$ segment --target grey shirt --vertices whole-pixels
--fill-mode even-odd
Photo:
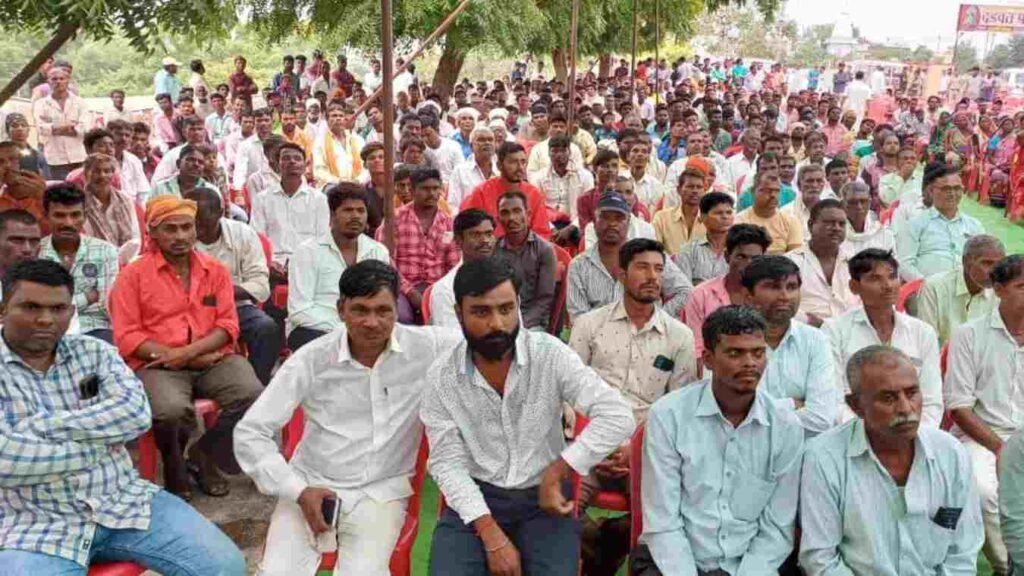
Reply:
[[[509,258],[522,280],[520,291],[520,306],[525,329],[547,328],[555,296],[555,291],[557,260],[554,250],[550,244],[537,236],[531,231],[522,247],[518,250],[509,249],[505,238],[500,238],[495,252]]]
[[[675,262],[684,275],[691,281],[692,285],[696,286],[706,281],[725,274],[730,270],[724,256],[715,254],[706,238],[702,237],[684,244],[679,253],[675,258]]]

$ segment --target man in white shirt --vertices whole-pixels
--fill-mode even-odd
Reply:
[[[249,176],[258,171],[267,162],[263,152],[262,141],[271,135],[273,124],[272,113],[269,108],[262,108],[254,111],[255,132],[252,136],[242,141],[239,145],[232,174],[231,185],[236,189],[241,189],[246,183]]]
[[[870,189],[868,185],[858,180],[847,184],[839,191],[842,198],[847,220],[846,235],[840,250],[849,257],[853,256],[863,250],[869,248],[875,248],[887,251],[895,251],[895,236],[890,226],[883,227],[870,209]]]
[[[864,80],[864,71],[857,71],[854,76],[854,80],[847,89],[847,96],[845,109],[852,110],[857,114],[858,120],[862,119],[865,113],[868,100],[872,97],[872,89]],[[880,96],[884,96],[883,92]]]
[[[810,211],[810,240],[803,246],[785,255],[799,266],[802,283],[800,311],[806,315],[808,323],[819,328],[824,320],[839,316],[860,304],[859,300],[851,291],[849,284],[848,255],[840,249],[845,238],[846,214],[840,201],[832,199],[818,201]]]
[[[452,172],[448,184],[448,193],[447,198],[448,204],[457,211],[463,200],[469,197],[475,188],[498,172],[496,156],[495,137],[493,131],[485,127],[479,127],[474,129],[470,135],[470,141],[473,151],[472,155],[464,162],[460,163]]]
[[[989,315],[974,319],[954,330],[950,341],[944,389],[947,405],[955,425],[952,430],[966,448],[972,464],[974,488],[980,496],[985,533],[984,553],[996,574],[1008,574],[1007,550],[1003,541],[999,515],[997,466],[1000,453],[1006,441],[1021,428],[1021,417],[1024,407],[1020,391],[1024,383],[1021,367],[1024,358],[1024,256],[1012,255],[1002,260],[993,270],[991,276],[999,304]]]
[[[527,168],[527,175],[528,179],[537,177],[551,165],[549,146],[550,139],[557,136],[568,134],[568,122],[566,116],[560,112],[556,112],[547,117],[548,127],[544,139],[536,143],[530,151]],[[578,146],[574,143],[570,143],[570,160],[577,166],[585,166],[582,154]]]
[[[342,321],[337,317],[338,280],[347,268],[366,260],[379,260],[390,265],[390,256],[386,247],[364,234],[367,221],[367,201],[363,187],[354,183],[341,183],[328,187],[325,195],[330,212],[328,232],[303,242],[295,251],[288,263],[289,288],[288,295],[288,345],[291,350],[297,350],[313,340],[339,327]]]
[[[115,151],[114,155],[119,164],[120,172],[121,192],[132,201],[147,197],[150,191],[150,183],[145,174],[144,168],[141,160],[129,151],[133,134],[133,128],[131,124],[122,120],[113,120],[106,125],[113,138]]]
[[[180,154],[186,145],[199,146],[206,143],[206,132],[204,121],[196,116],[186,117],[182,122],[183,135],[185,142],[169,150],[163,155],[152,176],[151,181],[155,184],[163,181],[176,175],[178,171],[177,165]],[[226,167],[218,154],[219,163],[226,171]],[[221,191],[222,195],[228,191]]]
[[[577,213],[577,198],[595,188],[594,176],[585,166],[576,164],[572,160],[570,149],[571,142],[568,136],[563,135],[549,138],[547,142],[551,163],[549,167],[530,178],[530,183],[544,192],[545,202],[549,210],[567,216],[572,224],[564,226],[557,235],[558,240],[567,242],[574,226],[578,224]]]
[[[850,358],[858,351],[868,346],[886,344],[897,348],[912,359],[918,370],[923,404],[923,424],[936,429],[940,424],[943,416],[943,406],[938,341],[935,331],[928,324],[894,309],[899,290],[898,264],[891,252],[868,248],[849,259],[849,289],[863,302],[863,306],[852,309],[844,314],[826,321],[822,330],[829,336],[834,363],[837,369],[834,381],[836,386],[840,423],[854,419],[854,413],[844,399],[850,390],[844,369]]]
[[[420,414],[430,441],[429,469],[448,503],[433,534],[430,573],[435,576],[475,576],[483,573],[570,576],[577,574],[580,542],[578,520],[570,516],[575,507],[564,491],[571,472],[584,475],[631,436],[635,422],[626,402],[553,335],[519,329],[518,277],[510,262],[500,258],[490,258],[464,264],[455,278],[456,311],[466,339],[436,361],[426,375],[427,388]],[[591,422],[573,444],[566,448],[561,421],[563,402],[590,417]]]
[[[439,120],[435,115],[428,113],[420,114],[421,132],[426,148],[425,155],[441,174],[443,181],[448,182],[455,168],[466,161],[460,144],[449,138],[441,136]]]
[[[429,324],[454,328],[459,326],[455,308],[454,283],[455,277],[463,263],[484,259],[493,255],[497,244],[495,234],[495,220],[481,209],[469,209],[459,213],[453,220],[453,232],[454,240],[462,255],[462,261],[431,286],[429,307],[430,311]]]
[[[735,197],[739,194],[739,185],[753,170],[754,163],[761,147],[761,133],[755,129],[747,129],[739,139],[743,147],[741,152],[728,158],[726,163],[728,175],[725,180],[730,187],[726,192]]]
[[[886,86],[887,84],[885,72],[881,66],[872,71],[870,79],[870,87],[874,96],[879,97],[885,96],[886,92]]]
[[[371,70],[364,75],[362,82],[364,88],[368,94],[372,94],[381,84],[381,62],[375,58],[371,60]]]
[[[262,492],[279,498],[271,520],[260,571],[265,575],[315,574],[323,551],[338,549],[337,574],[388,576],[390,558],[405,518],[406,499],[412,495],[411,481],[423,431],[418,417],[421,397],[429,381],[422,379],[431,363],[458,341],[456,333],[396,324],[398,272],[383,262],[370,260],[347,267],[340,280],[337,314],[341,319],[336,330],[292,355],[234,430],[235,452],[240,464]],[[274,437],[300,406],[304,410],[305,433],[290,463],[281,454]],[[335,512],[325,521],[323,511],[328,505]]]

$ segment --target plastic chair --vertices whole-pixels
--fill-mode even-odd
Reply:
[[[433,283],[423,291],[421,302],[421,312],[423,317],[424,325],[429,325],[431,313],[430,303],[433,285]]]
[[[879,223],[883,226],[888,226],[893,218],[894,214],[900,203],[899,198],[893,202],[884,210],[880,213],[879,218]]]
[[[113,563],[108,563],[89,565],[88,576],[139,576],[148,570],[140,565],[129,562],[117,562]]]
[[[405,520],[390,560],[390,571],[393,576],[409,576],[411,572],[411,553],[418,534],[420,509],[423,483],[426,472],[426,465],[429,449],[425,433],[421,440],[412,481],[413,494],[407,504]],[[300,441],[304,430],[304,412],[300,406],[294,413],[284,430],[283,439],[283,453],[286,460],[290,460]],[[337,552],[324,554],[318,571],[333,570],[337,561]]]
[[[556,336],[561,332],[562,326],[569,323],[565,309],[567,298],[567,274],[572,258],[568,251],[556,245],[552,244],[557,259],[556,278],[556,292],[555,299],[552,305],[551,314],[549,321],[548,332]]]
[[[636,548],[640,536],[643,530],[642,501],[641,495],[643,450],[645,433],[645,425],[641,424],[637,428],[631,440],[630,469],[630,509],[635,512],[631,514],[631,550]]]
[[[607,510],[625,512],[630,512],[630,499],[624,494],[618,492],[606,491],[599,491],[590,503],[589,506]],[[579,517],[580,509],[580,502],[582,481],[580,476],[574,473],[572,476],[573,496],[576,509],[575,514]],[[576,411],[574,431],[574,440],[578,438],[589,422],[589,418]]]
[[[896,306],[897,311],[902,312],[906,312],[906,305],[909,299],[913,296],[923,287],[924,281],[923,279],[918,279],[913,281],[903,284],[900,289]]]
[[[139,440],[139,474],[143,479],[156,483],[159,453],[152,430],[148,430]],[[207,399],[197,399],[194,403],[194,409],[197,417],[202,419],[207,430],[215,426],[217,422],[219,411],[219,406],[215,401]]]

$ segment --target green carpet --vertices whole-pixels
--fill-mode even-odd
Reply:
[[[437,519],[439,493],[436,485],[429,477],[425,480],[422,498],[419,535],[413,550],[412,559],[413,576],[426,576],[429,563],[430,542]],[[1002,209],[983,206],[971,199],[964,199],[962,206],[964,212],[980,220],[987,232],[1000,238],[1006,244],[1008,253],[1024,253],[1024,226],[1013,224],[1003,218]],[[992,572],[984,556],[979,556],[978,576],[990,576]],[[331,576],[331,572],[321,572],[319,576]]]

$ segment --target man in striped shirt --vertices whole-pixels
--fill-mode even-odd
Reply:
[[[0,438],[0,575],[85,574],[90,563],[115,560],[132,561],[163,574],[186,573],[240,576],[246,573],[245,558],[229,538],[180,499],[139,478],[123,444],[147,431],[152,417],[143,387],[113,348],[93,337],[66,335],[73,312],[74,279],[58,262],[30,259],[12,266],[3,279],[4,324],[0,341]]]

